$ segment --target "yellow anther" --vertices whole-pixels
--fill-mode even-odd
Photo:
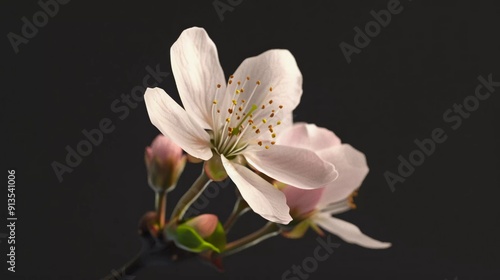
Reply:
[[[272,145],[276,145],[274,144],[277,142],[273,141],[271,143]]]
[[[271,136],[273,137],[271,138],[276,138],[276,134],[274,133],[273,132]]]
[[[277,125],[280,125],[281,123],[281,121],[279,121],[278,120]]]
[[[263,123],[267,123],[267,121],[264,117],[262,120]]]
[[[245,103],[245,100],[243,99],[242,98],[241,103]]]
[[[236,90],[235,93],[238,94],[240,93],[240,90]]]
[[[232,120],[230,118],[226,118],[226,122],[230,123],[229,122]]]
[[[262,84],[261,83],[259,79],[256,83],[258,85]]]
[[[213,100],[213,104],[217,104],[217,100]]]
[[[241,105],[238,109],[240,112],[244,109],[242,107]]]
[[[232,102],[235,106],[237,103],[237,101],[233,99]]]
[[[244,89],[242,88],[240,90],[242,94],[244,91]]]
[[[269,146],[267,145],[266,144],[265,149],[269,149]]]
[[[257,128],[254,124],[252,127],[252,129],[256,129]]]

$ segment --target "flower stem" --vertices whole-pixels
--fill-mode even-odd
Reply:
[[[175,207],[171,216],[171,220],[173,221],[182,219],[185,213],[189,207],[202,193],[212,180],[206,175],[203,169],[200,175],[190,188],[181,198]]]
[[[225,248],[220,254],[220,256],[228,256],[235,253],[255,245],[271,237],[275,236],[280,233],[280,228],[274,223],[269,222],[263,227],[257,231],[242,238],[232,242],[228,243]]]
[[[224,228],[226,233],[227,234],[238,219],[239,217],[245,213],[250,209],[247,203],[239,196],[236,202],[232,212],[224,224]]]
[[[112,270],[110,274],[109,274],[103,278],[100,279],[103,280],[110,280],[125,279],[129,279],[131,278],[127,276],[135,277],[133,276],[146,265],[144,264],[143,259],[143,252],[141,251],[137,256],[117,270]]]
[[[157,222],[160,230],[164,228],[165,224],[166,216],[166,207],[167,201],[166,196],[167,192],[165,191],[156,191],[155,194],[155,203],[157,214],[158,221]]]

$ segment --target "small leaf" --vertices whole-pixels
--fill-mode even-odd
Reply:
[[[175,240],[177,245],[182,248],[189,251],[198,253],[207,250],[212,250],[218,253],[221,251],[216,247],[210,243],[205,241],[194,229],[189,226],[182,224],[177,227],[176,232],[176,238]]]
[[[220,222],[217,222],[214,232],[204,239],[196,230],[196,227],[194,227],[187,222],[183,224],[179,225],[175,231],[175,236],[174,240],[179,247],[186,250],[197,253],[208,250],[212,250],[218,253],[225,247],[226,243],[226,237],[224,229]]]

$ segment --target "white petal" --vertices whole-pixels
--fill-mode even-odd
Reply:
[[[362,233],[358,227],[348,222],[330,216],[330,214],[322,213],[323,214],[318,214],[313,217],[314,222],[327,231],[331,233],[336,235],[345,241],[351,243],[359,245],[367,248],[374,249],[384,249],[390,247],[392,243],[381,242],[374,239]]]
[[[333,146],[337,146],[341,144],[341,140],[331,131],[325,128],[318,127],[314,124],[300,123],[296,123],[290,128],[286,130],[281,132],[278,136],[277,143],[281,145],[291,146],[300,148],[309,149],[318,152],[321,150],[329,148]]]
[[[223,71],[220,65],[217,50],[215,45],[203,28],[194,27],[184,30],[178,39],[172,46],[170,50],[171,62],[172,69],[179,93],[184,107],[189,114],[191,116],[199,122],[202,127],[207,128],[213,127],[211,113],[212,103],[215,98],[215,93],[217,88],[217,84],[221,84],[219,95],[225,94],[225,80]]]
[[[322,187],[336,179],[338,174],[333,165],[324,161],[317,155],[313,152],[305,149],[291,147],[278,145],[274,145],[267,149],[249,149],[245,151],[244,155],[248,162],[256,169],[272,178],[281,182],[298,188],[307,189],[313,189]]]
[[[261,84],[251,99],[246,101],[250,104],[254,104],[260,107],[263,104],[268,104],[269,99],[273,99],[273,105],[283,105],[283,110],[290,112],[299,104],[302,93],[302,75],[293,56],[288,50],[274,49],[265,52],[257,56],[245,59],[234,73],[234,81],[240,80],[244,81],[247,76],[251,78],[251,86],[246,86],[245,93],[252,91],[255,85],[255,81],[259,80]],[[269,91],[270,87],[273,88],[272,92]],[[257,110],[254,116],[260,112]]]
[[[269,221],[284,224],[288,224],[292,219],[289,213],[289,208],[286,203],[286,199],[284,194],[262,178],[246,167],[236,163],[232,163],[222,155],[221,156],[223,165],[228,175],[238,188],[243,198],[249,205],[253,211]]]
[[[179,105],[163,90],[159,88],[148,88],[144,96],[146,105],[151,122],[166,136],[170,138],[185,151],[194,157],[207,160],[213,156],[210,148],[210,136],[199,124],[191,120],[186,111]]]
[[[318,205],[319,209],[321,209],[331,203],[334,203],[347,198],[353,192],[360,187],[369,170],[364,154],[355,149],[351,146],[347,144],[343,144],[339,146],[333,146],[328,149],[325,149],[318,152],[319,156],[326,161],[333,163],[339,173],[339,177],[325,187],[325,191]]]

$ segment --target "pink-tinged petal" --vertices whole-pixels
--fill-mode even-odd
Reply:
[[[337,180],[329,184],[325,187],[325,191],[318,205],[320,209],[327,206],[328,204],[337,202],[345,199],[351,195],[354,191],[360,187],[369,170],[364,154],[354,148],[348,144],[342,144],[342,145],[329,148],[318,152],[319,156],[323,159],[334,164],[339,174]]]
[[[170,50],[171,62],[172,69],[178,90],[184,107],[189,114],[204,128],[213,128],[211,113],[212,103],[215,98],[218,83],[221,85],[219,96],[225,93],[225,80],[223,71],[220,65],[217,50],[215,45],[203,28],[194,27],[184,30],[178,39],[172,46]]]
[[[337,178],[338,174],[333,164],[324,161],[317,155],[313,152],[305,149],[278,145],[274,145],[267,149],[249,149],[244,154],[245,158],[254,168],[272,178],[283,183],[299,188],[306,189],[313,189],[325,186],[333,181]]]
[[[197,216],[192,219],[188,220],[185,224],[191,227],[204,239],[210,236],[215,230],[217,226],[218,222],[218,218],[216,215],[210,214],[204,214]]]
[[[185,151],[193,156],[205,160],[212,158],[212,152],[210,148],[210,136],[199,124],[191,120],[186,111],[178,104],[163,90],[159,88],[148,88],[144,96],[146,105],[151,122],[165,135],[171,139]]]
[[[325,128],[318,127],[314,124],[300,123],[296,123],[290,128],[282,132],[278,136],[277,144],[283,145],[307,149],[317,152],[335,146],[341,145],[341,140],[331,131]]]
[[[292,219],[289,213],[289,208],[286,203],[286,199],[284,194],[262,178],[246,167],[230,161],[221,155],[223,165],[228,175],[238,188],[243,198],[248,204],[253,211],[269,221],[282,224],[288,224]]]
[[[324,188],[320,188],[316,189],[308,190],[301,189],[290,186],[285,186],[281,191],[285,194],[287,203],[290,208],[290,212],[294,218],[296,218],[315,210],[318,203],[323,194]]]
[[[348,222],[332,217],[327,213],[321,213],[323,214],[318,214],[313,217],[313,221],[317,223],[321,227],[327,231],[331,233],[336,235],[345,241],[354,244],[360,245],[360,246],[372,249],[385,249],[391,246],[391,243],[384,242],[378,241],[362,233],[358,227]]]
[[[251,85],[246,85],[245,94],[249,93],[254,89],[256,79],[261,82],[252,98],[246,101],[250,104],[254,104],[260,107],[263,104],[268,104],[268,100],[273,100],[273,106],[283,105],[283,110],[290,113],[299,103],[302,93],[302,75],[293,56],[288,50],[278,49],[273,49],[265,52],[257,56],[245,59],[234,73],[234,81],[240,80],[243,82],[247,76],[251,78]],[[260,114],[257,110],[254,115]],[[272,87],[272,91],[268,90]]]

